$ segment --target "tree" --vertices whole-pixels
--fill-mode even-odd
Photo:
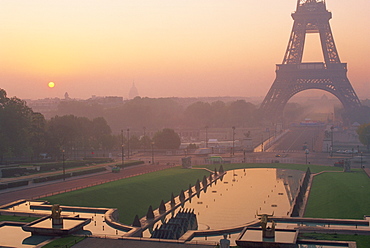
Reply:
[[[131,150],[134,149],[139,149],[141,145],[139,138],[135,135],[132,135],[129,140],[130,144],[130,148]]]
[[[211,110],[211,104],[199,101],[188,106],[184,112],[184,116],[185,118],[184,122],[193,127],[202,127],[210,124]]]
[[[103,117],[94,118],[92,121],[85,117],[77,117],[73,115],[66,115],[64,116],[54,116],[48,123],[48,132],[49,152],[55,156],[58,156],[62,150],[81,149],[101,149],[105,150],[113,148],[117,144],[116,138],[111,135],[111,129]]]
[[[52,118],[48,123],[47,131],[48,133],[48,143],[49,153],[55,156],[59,156],[62,150],[69,150],[77,146],[82,143],[85,137],[84,136],[88,130],[88,129],[85,125],[84,128],[79,128],[82,126],[79,122],[77,117],[73,115],[67,115],[63,116],[56,116]],[[84,121],[88,120],[86,118]]]
[[[32,152],[32,151],[29,145],[30,136],[29,135],[29,130],[31,126],[33,112],[31,108],[27,107],[25,102],[15,97],[8,98],[5,90],[0,89],[0,140],[1,138],[0,147],[0,162],[2,163],[4,156],[13,157],[15,156],[18,157],[27,155]]]
[[[254,116],[253,115],[256,108],[255,107],[252,103],[247,103],[246,101],[242,100],[238,100],[236,101],[231,103],[228,109],[228,122],[229,126],[235,125],[240,127],[249,124],[253,123]]]
[[[361,106],[360,108],[347,110],[343,108],[338,111],[341,116],[343,120],[347,125],[351,125],[353,122],[357,122],[361,124],[365,124],[370,122],[370,107],[366,106]],[[335,115],[338,116],[338,114]]]
[[[46,152],[46,138],[47,140],[46,131],[46,121],[43,115],[39,113],[32,113],[31,118],[31,125],[29,129],[29,138],[30,146],[32,150],[33,154],[32,153],[33,157],[39,157],[41,153]]]
[[[370,123],[366,123],[368,124],[364,124],[358,127],[357,132],[358,136],[359,134],[359,139],[362,144],[366,145],[368,150],[369,150],[370,142]]]
[[[102,117],[97,117],[99,118],[94,118],[92,121],[92,131],[91,135],[93,139],[95,144],[94,148],[98,149],[100,148],[104,149],[108,148],[104,145],[111,146],[110,142],[109,144],[111,133],[111,129],[104,118]]]
[[[140,139],[140,144],[141,148],[146,149],[147,149],[151,148],[151,143],[152,141],[150,137],[146,135],[144,137],[143,135]]]
[[[161,131],[156,132],[153,138],[154,144],[157,148],[162,149],[178,149],[181,144],[181,141],[179,135],[172,129],[166,128]]]

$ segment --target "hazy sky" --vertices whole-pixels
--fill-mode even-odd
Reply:
[[[275,78],[275,64],[281,63],[287,45],[293,22],[290,15],[296,8],[296,0],[114,0],[0,0],[0,88],[4,88],[10,96],[35,99],[49,97],[63,97],[66,91],[73,98],[88,98],[92,95],[105,96],[110,95],[127,97],[129,90],[134,82],[141,96],[156,97],[221,96],[265,96]],[[333,14],[333,18],[330,22],[341,61],[348,63],[350,81],[360,98],[370,97],[370,55],[370,0],[327,0],[327,7]],[[310,34],[307,40],[304,62],[323,62],[317,34]],[[56,86],[52,90],[46,85],[53,80]]]

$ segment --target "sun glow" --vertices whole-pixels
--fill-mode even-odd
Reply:
[[[49,82],[48,85],[49,88],[54,88],[55,87],[55,83],[53,82]]]

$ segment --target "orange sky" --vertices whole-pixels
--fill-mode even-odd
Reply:
[[[73,98],[88,98],[92,95],[106,96],[111,95],[127,97],[129,90],[134,80],[141,96],[155,97],[224,96],[265,96],[275,77],[275,64],[281,63],[288,41],[293,22],[289,14],[295,10],[296,0],[266,0],[262,1],[240,0],[138,0],[134,1],[122,0],[62,0],[2,0],[0,4],[0,87],[5,89],[9,96],[34,99],[49,97],[63,97],[66,91]],[[370,0],[327,0],[327,7],[333,14],[331,25],[338,51],[342,62],[348,63],[350,81],[360,98],[370,97],[369,79],[370,29]],[[322,62],[317,35],[309,36],[306,45],[305,62]],[[48,81],[54,81],[56,86],[52,90],[47,87]]]

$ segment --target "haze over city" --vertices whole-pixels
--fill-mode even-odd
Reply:
[[[0,65],[1,87],[5,89],[9,96],[16,96],[23,99],[32,99],[52,97],[62,97],[66,91],[72,98],[87,98],[93,95],[113,95],[126,97],[134,81],[142,96],[155,97],[242,96],[265,96],[275,77],[275,64],[281,64],[293,23],[290,13],[296,10],[296,0],[262,1],[239,0],[195,1],[152,0],[128,1],[84,1],[2,0],[0,10],[1,22]],[[370,2],[367,0],[350,1],[338,0],[327,0],[327,9],[333,13],[333,18],[330,22],[341,61],[348,64],[348,77],[360,98],[365,98],[370,95],[368,70],[370,49],[369,18]],[[304,58],[304,62],[323,62],[318,35],[314,34],[307,37]],[[50,81],[56,82],[52,89],[47,86]]]

